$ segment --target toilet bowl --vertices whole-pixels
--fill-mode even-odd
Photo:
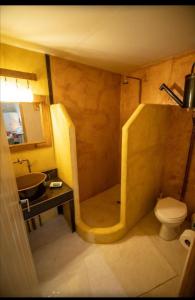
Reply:
[[[156,217],[161,223],[160,233],[159,234],[162,239],[167,240],[171,240],[175,239],[178,234],[180,230],[180,226],[183,222],[185,219],[187,215],[187,207],[185,203],[170,197],[165,197],[167,198],[163,198],[159,199],[154,209],[154,212]]]

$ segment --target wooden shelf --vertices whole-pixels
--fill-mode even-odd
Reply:
[[[19,71],[13,70],[8,69],[0,68],[0,76],[2,76],[16,78],[31,80],[32,80],[36,81],[37,79],[37,75],[35,73],[31,73]]]

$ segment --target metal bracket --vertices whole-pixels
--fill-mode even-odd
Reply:
[[[20,199],[20,203],[23,204],[27,204],[27,211],[30,212],[30,210],[29,199],[25,198],[27,199]]]

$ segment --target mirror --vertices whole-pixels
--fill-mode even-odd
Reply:
[[[51,138],[52,134],[51,123],[50,110],[50,106],[48,102],[47,96],[39,95],[34,95],[34,102],[2,102],[0,103],[2,115],[4,121],[7,137],[11,152],[34,149],[34,148],[51,146],[52,143]]]
[[[37,75],[33,73],[0,68],[0,77],[1,89],[0,98],[0,108],[4,121],[7,137],[11,152],[34,149],[34,148],[51,146],[52,142],[51,140],[52,134],[50,111],[50,103],[48,95],[39,95],[33,94],[32,90],[29,85],[29,80],[37,81]]]
[[[43,132],[41,116],[41,110],[40,103],[2,103],[2,108],[4,123],[7,135],[8,143],[11,145],[27,143],[39,143],[44,141],[44,137]]]

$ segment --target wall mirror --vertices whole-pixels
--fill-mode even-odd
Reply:
[[[51,122],[48,96],[38,95],[32,94],[32,92],[29,88],[29,83],[27,86],[20,84],[19,78],[22,80],[36,80],[36,74],[4,69],[0,69],[0,76],[4,77],[1,81],[1,111],[6,131],[7,137],[11,152],[43,147],[51,145]],[[12,77],[8,81],[6,77]]]
[[[40,147],[51,146],[51,123],[50,116],[49,105],[43,102],[21,103],[16,102],[8,103],[4,102],[0,104],[8,141],[10,148],[11,152],[24,150],[27,149],[31,149]],[[41,97],[44,98],[44,96]]]
[[[11,145],[27,143],[39,143],[44,141],[43,129],[42,124],[41,114],[40,109],[41,111],[40,103],[16,103],[2,103],[2,108],[4,123],[6,131],[8,142]]]

